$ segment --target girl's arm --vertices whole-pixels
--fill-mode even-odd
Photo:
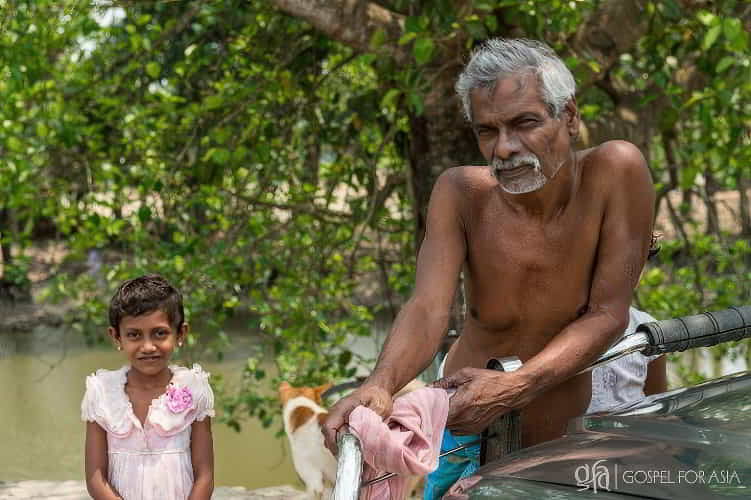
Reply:
[[[214,467],[213,442],[210,418],[206,417],[203,421],[196,421],[192,424],[191,437],[191,456],[194,475],[194,482],[192,490],[188,500],[210,500],[214,486],[214,482],[213,471]]]
[[[94,500],[122,500],[120,496],[111,485],[107,482],[108,472],[108,458],[106,432],[96,422],[87,422],[86,431],[85,456],[85,471],[87,488],[88,492]]]

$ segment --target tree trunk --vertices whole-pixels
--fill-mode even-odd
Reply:
[[[705,233],[708,235],[714,235],[721,236],[720,229],[718,212],[714,200],[714,195],[717,190],[717,184],[711,172],[707,170],[704,175],[705,179],[705,194],[704,201],[706,209],[706,229]]]
[[[453,87],[454,78],[444,78],[433,88],[426,98],[424,113],[418,116],[414,112],[410,113],[410,136],[409,153],[410,187],[414,201],[415,233],[416,249],[420,245],[424,237],[428,203],[435,180],[446,169],[456,166],[483,162],[471,130],[462,117],[458,99],[454,96]]]
[[[3,279],[5,271],[10,263],[12,258],[10,244],[8,241],[9,229],[10,221],[8,215],[8,209],[0,209],[0,281]]]
[[[751,212],[749,207],[748,190],[749,185],[751,185],[748,181],[742,174],[743,173],[739,171],[736,177],[737,187],[739,194],[739,205],[741,228],[741,236],[747,239],[751,238]]]

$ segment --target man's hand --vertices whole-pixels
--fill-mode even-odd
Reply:
[[[336,441],[339,428],[347,424],[349,415],[355,407],[362,405],[369,408],[382,417],[387,417],[392,412],[392,397],[387,391],[380,387],[376,386],[362,386],[351,394],[337,402],[330,410],[327,417],[322,426],[322,430],[324,435],[325,445],[336,457],[338,453],[338,450]]]
[[[456,389],[455,395],[451,396],[447,424],[447,428],[459,435],[468,434],[479,434],[489,426],[495,419],[511,410],[526,405],[531,399],[525,380],[514,373],[505,373],[492,370],[472,368],[464,368],[450,376],[440,379],[433,383],[433,387],[447,389]]]

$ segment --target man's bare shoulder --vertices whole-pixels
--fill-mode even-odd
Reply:
[[[587,150],[579,152],[579,161],[583,171],[584,183],[600,193],[610,192],[611,189],[619,189],[625,186],[634,187],[640,186],[648,190],[652,184],[651,176],[645,159],[640,150],[634,145],[626,141],[618,140],[612,140]]]
[[[647,169],[646,161],[640,150],[633,144],[629,142],[621,140],[614,140],[605,142],[600,145],[581,152],[580,160],[588,166],[596,167],[600,174],[607,172],[608,177],[619,173],[626,174],[630,171],[643,171]]]
[[[438,182],[446,183],[454,188],[459,194],[475,195],[479,192],[491,190],[498,182],[493,178],[487,166],[459,166],[450,168],[444,171],[439,178]]]

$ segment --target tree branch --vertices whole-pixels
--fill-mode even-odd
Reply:
[[[405,17],[374,3],[363,0],[272,0],[273,4],[280,10],[305,21],[332,38],[361,52],[375,51],[393,58],[400,63],[405,63],[410,59],[409,45],[399,45],[398,40],[403,35]],[[383,43],[377,48],[371,47],[372,35],[381,30],[384,35]]]
[[[309,215],[322,221],[328,223],[341,223],[348,220],[352,215],[345,212],[334,211],[321,207],[315,206],[315,204],[293,203],[282,203],[269,201],[247,196],[241,194],[224,188],[223,192],[233,197],[250,205],[276,209],[289,212],[290,216],[301,213]]]

